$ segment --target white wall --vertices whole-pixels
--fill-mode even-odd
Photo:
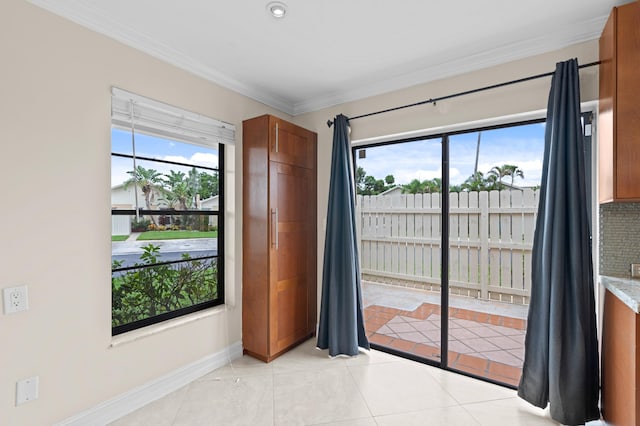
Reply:
[[[241,339],[241,196],[241,120],[268,112],[290,120],[286,115],[55,16],[21,0],[4,0],[0,5],[0,113],[1,121],[0,165],[5,181],[1,211],[0,288],[24,283],[29,286],[30,311],[12,315],[0,315],[0,424],[19,425],[49,424],[71,416],[162,375],[218,351]],[[235,305],[215,309],[212,316],[111,348],[110,303],[110,85],[236,124],[238,146],[227,150],[226,275],[227,293]],[[319,253],[323,253],[332,135],[325,122],[339,113],[355,115],[552,70],[555,62],[577,56],[582,64],[597,59],[597,43],[589,42],[551,53],[299,116],[292,121],[319,133],[318,165]],[[411,109],[352,122],[352,138],[358,139],[546,108],[549,80],[545,79]],[[40,399],[15,408],[15,381],[35,375],[40,375]],[[582,71],[583,101],[597,98],[597,72],[594,68]],[[47,209],[59,205],[74,214],[63,214]]]
[[[242,120],[266,113],[288,116],[109,39],[20,0],[3,0],[0,4],[0,169],[5,179],[0,210],[0,288],[21,284],[29,285],[30,311],[0,317],[0,425],[44,425],[60,421],[153,379],[219,351],[241,339],[240,279],[241,271],[241,223],[238,219],[241,211],[241,154]],[[110,316],[111,215],[110,166],[110,89],[112,85],[237,125],[237,148],[227,150],[227,241],[226,276],[227,294],[236,305],[213,309],[214,315],[112,348]],[[36,375],[40,377],[39,400],[15,407],[15,381]]]

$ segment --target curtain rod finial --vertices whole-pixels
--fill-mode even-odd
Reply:
[[[329,128],[333,125],[333,121],[329,120],[327,120],[327,125]]]

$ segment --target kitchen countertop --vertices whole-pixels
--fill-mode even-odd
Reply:
[[[616,296],[632,310],[637,314],[640,314],[640,279],[623,278],[619,277],[605,276],[600,275],[599,279],[600,283],[609,291]]]

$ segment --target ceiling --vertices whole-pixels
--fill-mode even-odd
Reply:
[[[284,19],[275,19],[267,11],[268,0],[30,0],[35,4],[110,37],[289,114],[294,115],[454,75],[561,48],[575,43],[598,38],[611,8],[629,0],[548,0],[526,1],[500,0],[451,0],[447,1],[399,0],[384,2],[377,0],[284,0],[289,8]]]

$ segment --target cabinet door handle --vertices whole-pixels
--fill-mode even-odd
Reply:
[[[275,152],[278,153],[279,149],[279,129],[278,124],[276,121],[275,128]]]
[[[275,245],[276,251],[279,247],[279,234],[278,229],[279,225],[278,212],[278,208],[276,208],[275,211]]]
[[[277,208],[271,210],[272,221],[272,225],[271,228],[272,232],[271,245],[277,250],[279,246],[278,225],[278,209]]]

